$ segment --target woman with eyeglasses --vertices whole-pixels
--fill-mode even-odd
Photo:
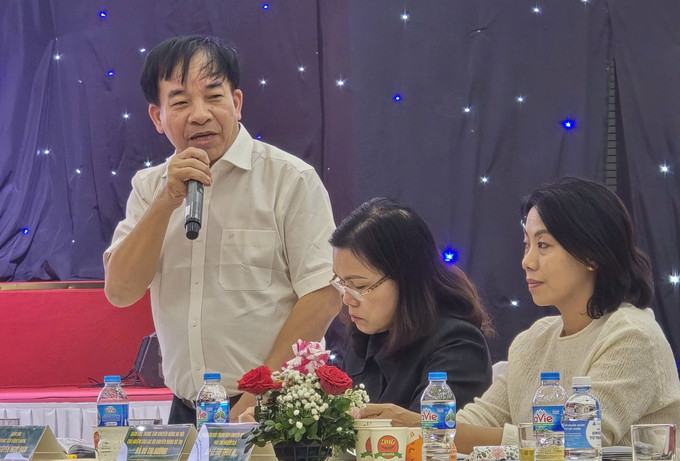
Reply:
[[[356,384],[364,383],[372,404],[362,411],[361,417],[387,418],[393,420],[393,426],[420,426],[420,398],[428,383],[428,372],[448,372],[448,382],[461,406],[482,395],[491,384],[492,376],[491,360],[484,334],[492,332],[488,316],[482,307],[474,287],[461,270],[442,261],[441,254],[427,225],[417,213],[397,202],[383,198],[375,198],[363,204],[341,223],[332,236],[334,277],[330,282],[342,294],[353,326],[344,360],[344,368]]]

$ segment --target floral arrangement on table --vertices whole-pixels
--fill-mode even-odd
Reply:
[[[238,389],[257,395],[257,404],[254,410],[254,418],[260,424],[246,435],[248,449],[254,445],[264,447],[268,442],[273,445],[289,443],[312,444],[344,450],[355,447],[356,436],[353,427],[354,419],[350,412],[363,408],[369,399],[363,384],[354,389],[351,378],[338,368],[327,364],[330,352],[323,350],[319,343],[299,340],[293,347],[295,358],[287,362],[281,371],[272,372],[268,367],[264,366],[248,371],[238,383]]]

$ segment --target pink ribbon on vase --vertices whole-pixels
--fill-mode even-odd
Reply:
[[[325,365],[326,364],[331,351],[324,350],[319,342],[311,342],[299,340],[292,347],[296,357],[288,361],[284,365],[284,369],[291,365],[295,371],[296,370],[304,374],[312,373],[317,369]]]

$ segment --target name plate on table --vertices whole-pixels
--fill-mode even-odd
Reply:
[[[233,423],[221,424],[207,423],[202,426],[188,460],[191,461],[248,461],[252,450],[246,450],[247,440],[242,437],[257,426],[257,423]]]
[[[15,460],[50,460],[65,459],[66,457],[62,450],[49,426],[6,426],[0,428],[0,460],[8,459]]]
[[[137,461],[146,460],[181,461],[186,460],[196,439],[196,431],[193,425],[173,425],[169,426],[142,426],[130,427],[119,452],[117,461]]]

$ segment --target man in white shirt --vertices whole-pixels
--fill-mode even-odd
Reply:
[[[142,76],[142,87],[149,106],[149,114],[158,131],[166,135],[177,151],[165,164],[142,170],[134,176],[125,218],[116,228],[110,248],[104,253],[105,292],[111,303],[122,308],[137,302],[150,287],[153,317],[160,344],[166,385],[175,393],[169,423],[195,422],[194,402],[205,372],[219,372],[230,396],[239,398],[236,381],[248,370],[264,364],[275,370],[293,356],[291,346],[297,339],[320,340],[341,306],[339,295],[328,283],[332,277],[332,252],[328,240],[335,229],[328,195],[315,170],[298,158],[253,139],[240,123],[243,94],[238,88],[240,70],[237,52],[211,37],[193,36],[168,39],[149,53]],[[188,240],[185,235],[183,203],[190,178],[205,184],[202,227],[198,239]],[[231,407],[232,422],[256,399],[247,394]]]

